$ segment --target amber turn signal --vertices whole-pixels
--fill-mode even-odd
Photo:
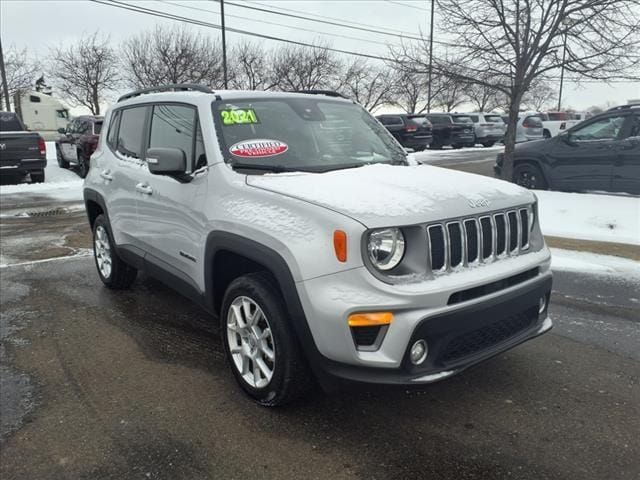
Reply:
[[[339,261],[343,263],[347,261],[347,236],[345,232],[340,230],[334,231],[333,240],[335,253],[336,257]]]
[[[357,313],[351,314],[348,318],[348,323],[350,327],[357,327],[378,326],[389,325],[394,319],[393,313],[389,312],[372,312],[368,313]]]

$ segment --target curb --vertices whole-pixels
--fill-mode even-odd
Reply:
[[[545,236],[545,241],[549,247],[559,248],[569,250],[583,251],[605,255],[609,255],[640,261],[640,246],[636,245],[610,242],[605,242],[549,236]]]

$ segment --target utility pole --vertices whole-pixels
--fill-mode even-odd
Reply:
[[[432,72],[433,50],[433,40],[434,22],[435,0],[431,0],[430,32],[429,45],[429,55],[428,78],[428,88],[427,109],[427,113],[430,113],[431,108],[432,96]]]
[[[220,0],[221,16],[222,38],[223,62],[224,89],[228,89],[228,78],[227,63],[226,40],[225,20],[224,7],[224,0]]]
[[[9,94],[5,68],[4,57],[1,41],[0,42],[0,72],[2,81],[3,89],[3,95],[5,99],[6,107],[7,111],[11,111]],[[1,103],[0,106],[1,109]]]

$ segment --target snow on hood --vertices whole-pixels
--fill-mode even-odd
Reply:
[[[247,175],[247,185],[298,198],[334,210],[357,220],[370,228],[397,225],[409,225],[469,215],[530,203],[535,199],[527,190],[510,183],[486,177],[432,166],[396,166],[379,164],[318,174],[297,172],[289,174]],[[480,207],[472,207],[471,203],[487,199],[489,205]]]

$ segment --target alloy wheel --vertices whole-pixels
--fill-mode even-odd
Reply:
[[[258,304],[250,298],[245,296],[239,296],[233,300],[228,310],[226,326],[227,330],[227,340],[232,363],[243,379],[248,385],[254,388],[264,388],[269,384],[274,374],[276,355],[273,337],[268,319]]]
[[[110,277],[112,270],[112,258],[109,238],[105,228],[100,225],[96,228],[94,244],[95,250],[95,255],[99,271],[106,280]]]

